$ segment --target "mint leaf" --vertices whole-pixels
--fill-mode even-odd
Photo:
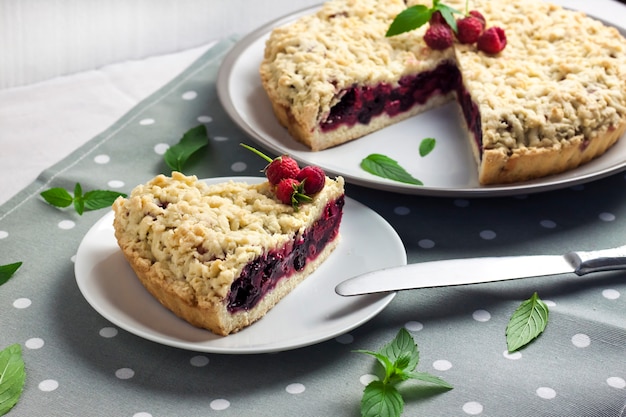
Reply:
[[[444,388],[451,389],[454,387],[441,378],[428,373],[420,372],[413,371],[415,372],[410,372],[406,373],[407,379],[419,380],[420,381],[439,386]]]
[[[362,160],[360,165],[362,169],[374,175],[400,182],[418,185],[424,185],[421,181],[413,177],[393,159],[381,154],[371,154]]]
[[[22,357],[21,345],[17,344],[12,344],[0,352],[0,416],[4,415],[9,412],[18,401],[22,393],[26,376],[24,363]]]
[[[404,407],[404,401],[401,395],[393,385],[386,384],[380,381],[373,381],[366,386],[361,401],[361,417],[397,417],[401,415]]]
[[[512,315],[506,329],[506,338],[508,351],[513,352],[526,345],[539,336],[545,329],[547,325],[549,314],[548,306],[543,301],[539,299],[538,294],[535,292],[530,299],[523,301]]]
[[[425,156],[429,154],[434,148],[436,144],[436,140],[433,138],[425,138],[420,142],[419,151],[420,156],[424,157]]]
[[[119,197],[126,197],[126,194],[118,192],[106,190],[92,190],[84,194],[84,205],[86,210],[96,210],[108,207],[112,205],[115,200]]]
[[[118,192],[106,190],[94,190],[83,193],[81,184],[76,182],[73,196],[66,190],[62,188],[53,188],[45,191],[40,194],[44,199],[48,203],[55,207],[64,208],[69,206],[73,203],[75,211],[81,216],[85,210],[95,210],[108,207],[114,202],[117,197],[126,197],[126,194]]]
[[[51,188],[39,194],[45,199],[43,200],[56,207],[62,208],[70,206],[73,202],[73,198],[71,194],[66,190],[62,188]]]
[[[388,37],[411,31],[420,27],[428,22],[432,16],[433,10],[423,5],[414,5],[404,10],[395,17],[390,26],[385,36]]]
[[[177,144],[168,148],[164,155],[164,159],[166,163],[172,170],[182,172],[184,165],[193,154],[202,148],[208,145],[208,137],[205,125],[200,125],[187,131]]]
[[[80,184],[76,183],[74,191],[74,200],[73,198],[74,207],[76,211],[79,215],[82,215],[84,211],[84,206],[85,206],[83,197],[82,192],[82,188]]]
[[[407,369],[411,371],[416,368],[419,362],[419,352],[416,344],[414,340],[406,329],[402,328],[393,340],[379,351],[380,354],[384,355],[397,366],[399,362],[405,365],[400,367],[403,370]]]
[[[2,285],[8,281],[20,267],[22,264],[22,262],[15,262],[15,263],[4,265],[0,265],[0,285]]]
[[[435,11],[439,11],[444,19],[456,34],[458,31],[457,24],[455,19],[454,14],[463,14],[463,13],[451,7],[441,3],[437,3],[434,7],[433,13]]]

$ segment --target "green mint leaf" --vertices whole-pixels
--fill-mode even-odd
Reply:
[[[366,350],[355,350],[354,353],[361,353],[370,355],[376,358],[383,367],[385,369],[386,379],[394,372],[394,365],[392,361],[383,353]]]
[[[420,143],[419,150],[419,154],[423,157],[427,155],[434,149],[436,144],[436,140],[433,138],[425,138]]]
[[[523,301],[512,315],[506,329],[506,338],[508,351],[513,352],[528,344],[542,333],[545,329],[547,325],[549,313],[548,307],[538,296],[535,292],[530,299]]]
[[[70,206],[73,202],[73,198],[71,194],[66,190],[62,188],[51,188],[39,194],[44,198],[44,200],[53,206],[63,208]]]
[[[395,386],[378,381],[373,381],[366,386],[361,401],[361,417],[397,417],[401,416],[404,406],[404,402],[401,395],[395,387]]]
[[[18,344],[13,344],[0,351],[0,416],[7,414],[14,406],[18,401],[22,393],[26,377],[24,364],[22,356],[21,346]]]
[[[448,389],[453,389],[452,385],[451,385],[441,378],[430,374],[429,373],[413,371],[414,372],[409,372],[405,373],[406,379],[410,379],[417,380],[439,386]]]
[[[400,182],[418,185],[424,185],[421,181],[413,177],[393,159],[381,154],[371,154],[362,160],[360,165],[362,169],[374,175]]]
[[[416,5],[407,8],[397,15],[392,22],[385,36],[390,37],[416,29],[427,23],[430,20],[433,10],[423,5]]]
[[[163,156],[166,163],[172,170],[182,172],[183,170],[183,166],[192,155],[202,148],[208,145],[208,137],[205,125],[199,125],[187,131],[176,145],[169,147]]]
[[[74,200],[73,198],[74,207],[76,211],[79,215],[82,215],[84,211],[84,202],[82,192],[82,188],[79,182],[75,184],[74,195]]]
[[[105,190],[94,190],[86,192],[83,198],[86,211],[87,210],[96,210],[108,207],[112,205],[115,200],[119,197],[126,197],[127,195],[123,193],[113,191]]]
[[[406,370],[410,371],[414,370],[419,362],[419,352],[417,346],[412,337],[405,328],[401,328],[394,339],[388,344],[381,348],[378,353],[385,356],[397,367],[402,370]]]
[[[20,267],[22,264],[22,262],[15,262],[15,263],[4,265],[0,265],[0,285],[2,285],[8,281],[15,273]]]
[[[456,20],[453,14],[463,14],[463,13],[453,8],[442,3],[438,3],[433,7],[434,11],[439,11],[444,19],[456,34],[458,30]]]

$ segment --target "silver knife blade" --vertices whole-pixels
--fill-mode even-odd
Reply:
[[[347,296],[421,288],[426,288],[484,283],[532,277],[570,273],[581,275],[596,271],[626,269],[626,246],[616,248],[593,251],[586,251],[569,252],[564,255],[543,255],[488,257],[431,261],[373,271],[345,280],[336,286],[335,290],[338,295]]]

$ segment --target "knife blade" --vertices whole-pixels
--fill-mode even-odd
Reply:
[[[593,272],[626,269],[626,245],[621,247],[591,251],[573,251],[560,255],[536,255],[468,258],[441,260],[417,263],[374,271],[350,278],[338,284],[335,289],[336,293],[342,296],[348,296],[413,289],[474,284],[569,273],[574,273],[580,276]]]

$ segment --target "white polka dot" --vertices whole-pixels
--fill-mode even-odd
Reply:
[[[300,394],[304,392],[306,388],[303,384],[299,383],[293,383],[291,384],[290,384],[285,388],[286,392],[287,392],[291,394]]]
[[[227,409],[230,405],[230,402],[224,399],[218,399],[211,401],[210,406],[211,409],[216,410],[223,410]]]
[[[463,208],[468,207],[470,203],[469,200],[465,199],[455,199],[453,203],[454,203],[455,206]]]
[[[437,360],[433,362],[433,368],[440,371],[446,371],[452,368],[452,363],[446,360]]]
[[[169,144],[163,143],[159,143],[154,146],[154,152],[158,155],[164,155],[169,148]]]
[[[13,305],[15,308],[22,309],[28,308],[32,303],[30,299],[26,298],[19,298],[15,300],[14,299]]]
[[[116,377],[120,379],[129,379],[133,377],[134,377],[135,371],[129,368],[121,368],[115,371],[115,373]]]
[[[556,228],[556,224],[554,221],[550,220],[541,220],[540,223],[541,226],[548,229],[552,229]]]
[[[195,355],[197,356],[193,356],[190,360],[190,364],[195,367],[202,367],[207,366],[209,362],[209,358],[207,356],[201,355]]]
[[[544,300],[543,300],[545,304],[549,307],[555,307],[557,305],[555,301],[551,300],[546,300],[548,299]]]
[[[484,310],[480,309],[482,310],[478,310],[474,311],[472,315],[473,319],[479,322],[486,322],[490,320],[491,319],[491,315],[488,311]]]
[[[112,338],[118,335],[118,331],[116,328],[112,327],[105,327],[101,329],[100,328],[99,334],[101,337],[108,338]]]
[[[133,416],[131,417],[153,417],[152,414],[151,414],[147,412],[140,412],[133,414]]]
[[[513,360],[518,360],[522,358],[522,353],[518,351],[512,353],[507,350],[506,349],[503,353],[503,356],[508,359]]]
[[[228,140],[228,138],[223,136],[217,136],[213,137],[214,140],[218,142],[223,142]]]
[[[611,222],[615,220],[616,218],[614,214],[606,212],[599,214],[599,219],[606,222]]]
[[[240,172],[245,171],[246,167],[247,169],[247,164],[244,162],[236,162],[231,165],[231,170],[235,172]]]
[[[4,239],[8,237],[9,235],[9,233],[5,231],[1,230],[0,231],[0,239]]]
[[[151,125],[155,123],[155,120],[151,118],[148,118],[140,120],[139,124],[142,125]]]
[[[365,386],[366,386],[373,381],[378,381],[379,379],[376,375],[370,374],[363,374],[359,379],[360,383]]]
[[[608,385],[614,388],[622,389],[626,388],[626,382],[623,378],[617,377],[609,377],[606,381]]]
[[[346,345],[349,344],[353,343],[354,339],[354,337],[350,334],[344,334],[335,338],[335,339],[338,343]]]
[[[424,249],[430,249],[434,247],[435,246],[435,242],[429,239],[422,239],[418,241],[418,246]]]
[[[415,331],[413,332],[421,331],[424,327],[422,323],[418,321],[410,321],[406,323],[405,324],[405,328],[409,331]]]
[[[70,261],[73,263],[75,263],[76,255],[74,255],[70,257]]]
[[[117,180],[109,180],[107,184],[109,188],[118,189],[124,187],[125,183],[123,181]]]
[[[39,338],[31,338],[26,341],[25,344],[26,347],[33,350],[42,348],[44,346],[44,342],[43,339]]]
[[[621,295],[619,291],[612,289],[606,289],[602,291],[602,295],[607,299],[612,300],[618,299],[620,296]]]
[[[483,405],[477,402],[468,402],[464,404],[462,408],[465,413],[469,415],[477,415],[482,413],[483,409]]]
[[[584,334],[577,334],[572,337],[571,341],[573,345],[579,348],[585,348],[589,346],[591,342],[590,338],[588,335]]]
[[[213,118],[209,116],[203,115],[199,116],[196,120],[202,123],[209,123],[213,121]]]
[[[110,162],[110,157],[107,155],[102,154],[100,155],[96,155],[98,156],[94,157],[94,162],[98,164],[106,164]]]
[[[181,96],[183,100],[192,100],[196,98],[197,96],[197,92],[193,91],[188,91],[184,93]]]
[[[556,392],[554,389],[547,387],[541,387],[537,388],[536,393],[540,398],[547,399],[552,399],[556,397]]]
[[[485,230],[480,232],[480,237],[485,240],[491,240],[495,239],[496,235],[496,234],[494,231],[490,230]]]
[[[58,381],[51,379],[46,380],[42,381],[38,384],[38,388],[42,391],[46,392],[50,392],[55,390],[57,389],[59,385]]]
[[[71,229],[75,227],[75,222],[70,220],[64,220],[58,223],[58,227],[63,230],[67,230]]]
[[[408,207],[404,206],[399,206],[394,208],[394,213],[398,215],[403,216],[410,214],[411,210]]]

